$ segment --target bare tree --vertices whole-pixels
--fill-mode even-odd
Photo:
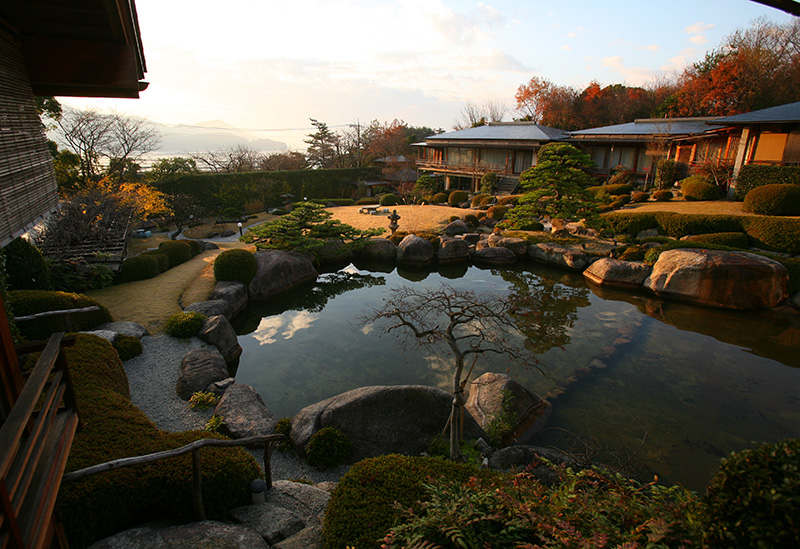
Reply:
[[[160,132],[146,119],[113,112],[109,117],[111,121],[109,128],[110,132],[110,138],[107,144],[107,148],[103,152],[109,159],[108,173],[113,176],[121,175],[126,165],[137,161],[147,154],[157,149],[161,140]]]
[[[492,295],[478,295],[469,291],[455,289],[446,284],[437,288],[421,290],[407,287],[392,290],[380,308],[368,313],[362,320],[364,325],[376,322],[384,324],[388,334],[397,331],[396,336],[404,340],[410,335],[414,344],[435,349],[446,349],[453,357],[452,391],[454,396],[450,422],[450,459],[461,459],[458,430],[455,422],[466,402],[464,390],[472,370],[463,376],[467,357],[504,357],[522,367],[535,367],[545,374],[537,358],[525,345],[525,339],[515,326],[512,313],[514,308],[508,300]]]
[[[263,153],[246,145],[240,143],[225,149],[191,154],[190,157],[200,166],[209,171],[220,173],[236,173],[257,171],[263,166],[267,159]]]
[[[459,130],[484,125],[488,123],[494,123],[501,122],[509,110],[507,106],[502,100],[487,100],[481,105],[468,101],[462,107],[460,115],[454,124],[454,129]]]

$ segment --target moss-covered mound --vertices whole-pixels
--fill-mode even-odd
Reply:
[[[100,310],[63,315],[57,315],[30,320],[17,323],[20,331],[25,338],[32,341],[47,340],[52,333],[90,330],[96,326],[113,320],[109,311],[97,301],[82,294],[36,290],[20,290],[9,292],[10,305],[16,317],[25,316],[48,311],[76,309],[94,306],[98,306]]]
[[[79,333],[75,346],[65,351],[75,389],[82,426],[74,441],[67,466],[68,472],[111,460],[146,454],[179,447],[201,438],[218,437],[209,433],[197,431],[178,433],[161,432],[130,400],[126,375],[116,351],[102,338]],[[192,468],[190,455],[141,466],[137,466],[99,474],[77,482],[62,484],[58,501],[70,546],[76,548],[88,546],[96,540],[143,522],[165,518],[192,519],[191,486]],[[211,517],[221,518],[229,508],[246,503],[249,499],[248,484],[261,473],[253,458],[243,449],[207,448],[202,450],[202,488],[206,513]]]
[[[219,254],[215,260],[213,269],[216,281],[238,281],[248,286],[255,276],[258,268],[258,264],[254,254],[244,249],[238,248],[225,251]]]

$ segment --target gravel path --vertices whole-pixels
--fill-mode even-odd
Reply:
[[[128,378],[132,402],[144,412],[160,429],[171,432],[202,429],[214,410],[202,412],[193,410],[175,393],[182,357],[191,350],[207,345],[196,338],[181,340],[163,335],[142,337],[143,353],[124,364]],[[318,471],[289,451],[276,451],[272,455],[271,463],[273,479],[303,479],[316,483],[326,481],[337,481],[347,470],[349,466],[342,466],[325,471]],[[263,465],[263,450],[254,450],[248,449],[260,465]]]

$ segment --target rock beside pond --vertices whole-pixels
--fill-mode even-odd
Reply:
[[[251,282],[248,289],[250,298],[255,300],[263,299],[295,287],[304,283],[316,280],[318,274],[311,262],[304,256],[280,250],[262,250],[254,253],[258,266],[257,273]]]
[[[434,256],[434,248],[431,242],[416,235],[410,234],[405,236],[398,246],[397,251],[397,262],[402,265],[411,266],[426,266],[432,263]]]
[[[640,288],[652,271],[652,267],[644,263],[619,260],[608,258],[603,258],[594,262],[583,272],[583,276],[592,283],[602,286],[621,288]]]
[[[232,309],[231,304],[224,300],[218,299],[198,302],[189,305],[185,308],[185,312],[197,312],[207,317],[210,317],[220,315],[230,319],[232,315]]]
[[[504,439],[504,443],[509,444],[523,433],[530,435],[540,432],[544,427],[552,411],[550,404],[505,374],[487,372],[475,380],[470,389],[468,401],[466,405],[467,409],[480,426],[486,429],[489,424],[501,415],[503,411],[504,400],[508,394],[511,399],[510,410],[517,418],[517,423],[513,431]]]
[[[310,439],[320,429],[330,426],[343,431],[352,442],[351,462],[390,453],[417,455],[426,450],[429,439],[440,434],[449,417],[452,407],[453,396],[437,387],[416,386],[378,386],[364,387],[347,392],[306,407],[295,415],[291,428],[291,438],[295,448],[304,453]],[[465,413],[465,437],[469,439],[485,435],[470,414]]]
[[[485,240],[489,247],[502,247],[507,248],[513,252],[518,257],[523,257],[527,255],[527,250],[528,246],[526,241],[522,238],[510,237],[506,237],[496,234],[492,234]]]
[[[147,329],[143,326],[137,323],[130,321],[119,321],[102,324],[94,328],[97,330],[105,330],[115,332],[121,335],[124,335],[141,339],[144,335],[148,335]]]
[[[514,252],[507,248],[503,247],[483,247],[475,250],[472,257],[473,261],[476,263],[495,266],[508,265],[516,263],[517,257]]]
[[[350,250],[342,240],[332,239],[326,241],[323,246],[316,250],[316,257],[319,264],[323,265],[342,264],[345,266],[351,262],[354,256],[353,252]]]
[[[197,335],[198,338],[205,342],[215,346],[221,353],[229,367],[238,363],[238,360],[242,353],[242,347],[239,345],[237,336],[228,319],[221,315],[216,315],[206,319]]]
[[[452,263],[468,261],[470,256],[470,247],[468,242],[462,239],[442,237],[438,249],[437,256],[439,263]]]
[[[557,465],[564,465],[577,470],[581,468],[580,463],[573,458],[556,450],[540,447],[524,445],[517,445],[497,450],[489,459],[489,465],[491,469],[503,471],[515,470],[520,471],[525,470],[531,473],[541,482],[547,485],[553,485],[559,481],[557,474],[549,467],[545,465],[539,465],[526,469],[529,465],[537,463],[543,458]]]
[[[776,261],[752,253],[697,249],[676,249],[663,252],[654,266],[652,273],[643,285],[661,297],[670,298],[716,307],[743,310],[754,310],[774,307],[787,297],[788,272],[784,266]]]
[[[273,434],[277,419],[267,408],[263,400],[251,385],[239,383],[233,383],[225,392],[215,409],[215,414],[223,419],[224,423],[221,428],[223,432],[233,438],[242,438],[246,437]]]
[[[528,254],[531,259],[548,264],[573,270],[580,271],[584,269],[588,266],[588,259],[585,253],[565,248],[553,243],[540,243],[531,245],[528,249]]]
[[[458,235],[468,233],[469,229],[466,223],[462,220],[458,219],[451,222],[444,228],[444,233],[448,235]]]
[[[225,301],[231,306],[231,315],[234,316],[246,308],[248,301],[248,292],[245,284],[238,281],[218,281],[214,289],[209,297],[209,300],[220,300]]]
[[[384,238],[370,238],[365,242],[361,248],[356,251],[357,255],[366,259],[383,262],[389,262],[394,263],[397,256],[397,246],[391,240]]]
[[[205,348],[200,348],[188,352],[183,358],[181,364],[181,371],[176,386],[176,392],[183,400],[189,400],[194,392],[201,391],[206,391],[210,384],[229,378],[226,362],[222,355],[217,349]]]
[[[96,330],[81,332],[96,336],[101,338],[107,341],[112,345],[116,344],[119,336],[119,332],[108,330],[94,329]]]

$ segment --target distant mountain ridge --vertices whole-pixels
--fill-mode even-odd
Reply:
[[[245,131],[241,131],[221,120],[213,120],[191,125],[182,124],[170,125],[152,122],[161,134],[161,144],[157,150],[147,156],[151,157],[184,156],[188,154],[222,150],[241,145],[263,152],[276,152],[288,150],[286,143],[263,138],[259,138]]]

